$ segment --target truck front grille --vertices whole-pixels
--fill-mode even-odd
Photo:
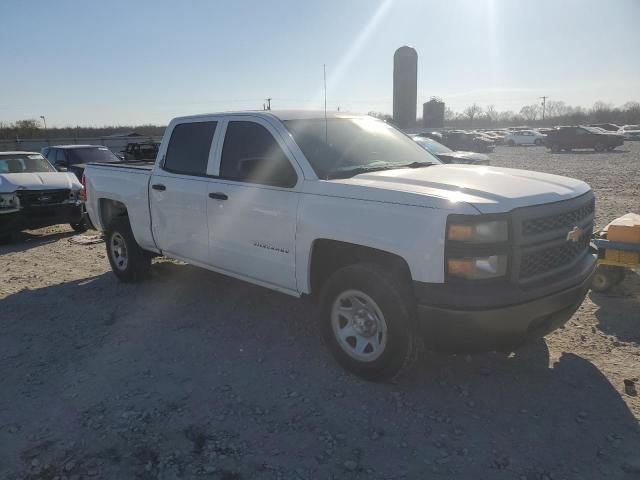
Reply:
[[[594,195],[590,192],[582,196],[569,200],[550,204],[518,209],[513,212],[514,238],[513,260],[514,259],[513,277],[515,281],[526,284],[556,276],[570,269],[588,254],[590,240],[592,233],[595,208]]]
[[[18,191],[17,194],[20,200],[21,206],[25,208],[47,206],[60,204],[69,199],[70,193],[70,189],[54,189],[50,190],[26,190]]]
[[[583,256],[588,249],[591,235],[591,230],[584,232],[577,242],[568,241],[556,246],[550,247],[533,252],[523,253],[520,264],[520,279],[526,279],[540,275],[549,272],[553,272],[572,263]]]
[[[566,227],[571,228],[581,222],[586,218],[594,213],[595,209],[595,203],[593,199],[591,201],[573,210],[553,215],[529,219],[523,222],[522,227],[522,232],[524,236],[537,235],[561,228]]]

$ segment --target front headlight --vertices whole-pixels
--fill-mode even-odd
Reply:
[[[451,241],[473,243],[496,243],[508,241],[508,225],[506,220],[496,220],[476,223],[450,223],[448,226],[447,239]]]
[[[447,272],[451,275],[467,279],[479,280],[500,277],[506,275],[507,265],[507,256],[502,254],[495,255],[469,258],[449,258],[447,261]]]
[[[10,193],[0,193],[0,213],[7,213],[13,211],[19,210],[19,200],[15,192]]]

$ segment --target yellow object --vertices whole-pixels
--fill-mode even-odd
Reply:
[[[605,229],[607,232],[607,240],[615,242],[634,244],[640,244],[640,214],[629,213],[612,221]],[[640,263],[640,252],[630,252],[608,249],[605,252],[605,260],[626,264],[636,264]]]

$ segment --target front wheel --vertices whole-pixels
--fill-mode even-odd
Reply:
[[[508,140],[507,144],[512,147],[516,145],[514,140],[510,139],[511,140]]]
[[[336,360],[346,369],[365,379],[374,381],[389,379],[395,376],[409,364],[416,350],[416,339],[413,322],[415,306],[408,289],[401,280],[387,273],[381,267],[374,264],[357,264],[344,267],[335,272],[327,281],[322,291],[320,303],[320,325],[323,336]]]
[[[535,145],[538,146],[542,145],[542,140],[540,139],[536,139],[534,142]]]
[[[553,143],[550,148],[551,152],[556,153],[560,152],[561,149],[559,144],[557,143]]]
[[[594,147],[595,151],[599,152],[603,152],[606,150],[606,146],[604,143],[600,142],[597,142]]]
[[[146,275],[149,270],[151,262],[151,258],[137,243],[134,237],[127,217],[122,217],[116,219],[112,222],[106,235],[106,241],[107,255],[114,274],[123,282],[135,282],[141,280]]]

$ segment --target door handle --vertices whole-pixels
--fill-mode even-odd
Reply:
[[[166,190],[166,186],[162,184],[153,184],[152,187],[152,189],[160,191],[164,191]]]
[[[214,193],[210,193],[208,194],[209,198],[220,200],[227,200],[228,198],[228,196],[226,194],[218,192]]]

